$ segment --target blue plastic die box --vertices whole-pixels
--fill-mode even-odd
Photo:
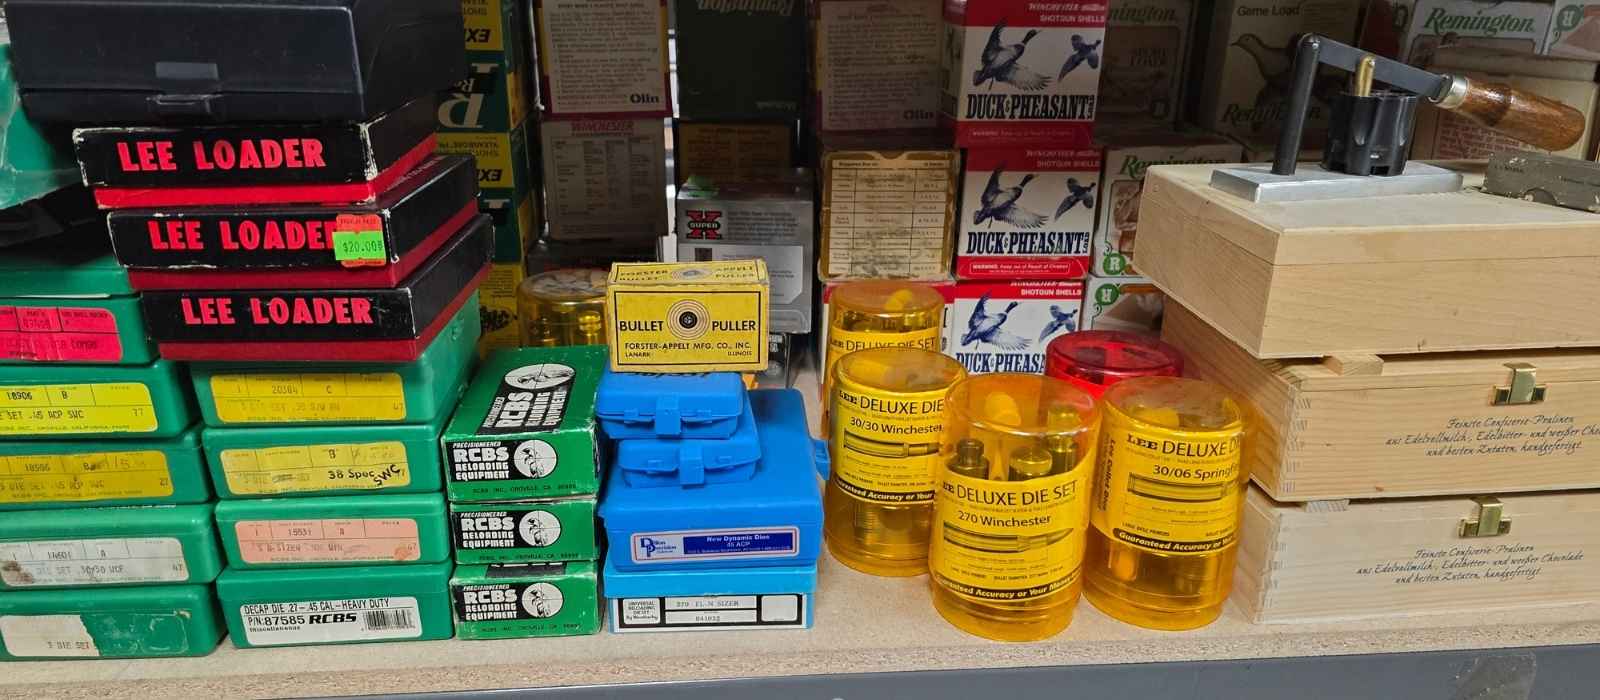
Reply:
[[[745,387],[741,375],[733,372],[655,375],[608,372],[600,379],[595,413],[608,437],[618,439],[669,437],[701,439],[723,439],[732,436],[739,427],[738,417],[746,410]]]
[[[608,487],[599,508],[609,539],[608,561],[620,571],[810,565],[816,560],[820,546],[822,515],[820,486],[815,469],[802,398],[797,389],[750,391],[749,398],[758,430],[762,456],[749,480],[681,489],[644,488],[628,483],[615,463],[610,470]]]
[[[754,475],[756,464],[761,456],[761,447],[754,417],[749,410],[748,406],[738,420],[738,428],[731,437],[724,439],[630,439],[618,441],[616,448],[616,461],[627,484],[636,487],[691,487],[713,484],[747,481]]]
[[[607,562],[603,578],[610,628],[613,633],[665,631],[715,631],[737,629],[807,629],[813,626],[818,566],[814,562],[808,565],[725,569],[632,572],[621,571]]]

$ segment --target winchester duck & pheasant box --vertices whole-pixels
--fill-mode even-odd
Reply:
[[[605,349],[599,345],[498,350],[489,357],[471,383],[441,441],[446,464],[447,492],[453,502],[499,501],[595,494],[600,486],[594,409],[599,379],[605,368]]]
[[[948,352],[972,374],[999,372],[1043,373],[1046,347],[1055,337],[1078,330],[1085,283],[1078,280],[1057,280],[1053,281],[962,282],[955,285],[955,297],[947,314],[950,318],[947,342]]]
[[[69,438],[54,440],[12,440],[0,442],[0,511],[91,507],[203,503],[212,497],[199,446],[199,429],[192,428],[173,438],[133,439],[87,443]]]
[[[547,118],[557,120],[594,117],[617,118],[664,118],[673,116],[669,85],[668,30],[666,0],[535,0],[541,88]]]
[[[672,373],[731,371],[758,372],[766,370],[769,321],[769,280],[765,261],[757,259],[736,261],[661,263],[620,263],[613,265],[607,286],[606,305],[611,370],[631,372]]]
[[[1109,3],[1106,26],[1106,47],[1104,51],[1097,112],[1108,116],[1144,118],[1170,125],[1179,117],[1188,70],[1190,37],[1195,4],[1189,0],[1119,0]]]
[[[18,0],[6,4],[25,107],[38,120],[86,123],[265,122],[313,122],[364,121],[444,89],[466,74],[462,34],[462,6],[459,0],[252,0],[226,3],[111,0],[66,3],[49,0]]]
[[[332,124],[269,124],[255,125],[79,128],[72,135],[85,183],[94,188],[95,199],[102,208],[160,207],[215,204],[220,205],[369,202],[426,159],[436,147],[433,97],[419,99],[367,122]]]
[[[941,121],[953,126],[958,147],[1049,146],[1059,148],[1089,147],[1096,113],[1107,12],[1105,1],[1033,2],[1029,0],[945,0],[945,49],[941,54],[944,82]]]
[[[933,128],[937,126],[940,95],[940,38],[943,28],[939,3],[920,0],[820,0],[811,3],[814,109],[816,128],[825,133]]]
[[[956,252],[956,276],[962,279],[1079,279],[1087,273],[1091,260],[1091,237],[1098,209],[1104,202],[1098,188],[1102,157],[1100,149],[1018,148],[1002,150],[969,150],[966,158]]]
[[[799,0],[671,0],[675,3],[676,59],[679,115],[686,119],[798,119],[805,92],[805,4]]]
[[[135,287],[144,290],[395,287],[477,213],[474,160],[465,156],[436,156],[386,190],[373,204],[337,206],[209,207],[113,210],[106,217],[118,260],[129,269],[128,278]]]
[[[1133,277],[1139,275],[1133,262],[1137,232],[1139,207],[1147,168],[1157,165],[1236,162],[1241,156],[1242,148],[1226,139],[1198,132],[1181,132],[1164,126],[1159,129],[1119,129],[1097,130],[1096,139],[1106,147],[1100,184],[1093,244],[1092,274],[1103,277]]]
[[[162,291],[145,293],[142,299],[151,334],[164,357],[185,360],[360,361],[412,362],[473,294],[489,268],[493,232],[488,217],[479,214],[397,288],[381,289]]]
[[[105,364],[147,364],[156,358],[154,347],[145,335],[143,314],[129,284],[129,276],[110,254],[102,226],[98,223],[9,249],[0,258],[0,364],[82,363]]]

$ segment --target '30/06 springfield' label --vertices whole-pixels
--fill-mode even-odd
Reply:
[[[211,378],[210,385],[217,414],[224,423],[396,421],[405,419],[406,409],[403,383],[397,372],[381,373],[231,374],[219,374]]]
[[[0,580],[13,587],[100,585],[134,583],[180,582],[188,580],[189,572],[181,543],[177,538],[121,538],[8,542],[0,543]]]
[[[1107,409],[1102,432],[1097,477],[1100,481],[1093,500],[1092,521],[1095,528],[1111,539],[1146,551],[1169,554],[1204,553],[1226,549],[1235,543],[1243,490],[1239,431],[1176,432],[1147,429],[1113,407]]]
[[[749,558],[776,558],[797,556],[799,552],[799,530],[795,527],[774,527],[718,530],[714,529],[637,533],[632,535],[630,545],[632,562],[637,563],[668,562]]]
[[[423,634],[418,605],[415,597],[375,597],[313,601],[246,604],[239,609],[248,643],[254,646],[263,646],[417,638]]]

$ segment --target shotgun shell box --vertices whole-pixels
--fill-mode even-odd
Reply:
[[[93,438],[163,438],[178,435],[194,421],[193,401],[184,389],[186,371],[170,360],[159,360],[147,365],[107,367],[88,365],[53,365],[48,367],[0,365],[0,438],[45,438],[70,436],[76,439]]]
[[[442,438],[448,494],[453,502],[501,501],[597,494],[599,482],[594,405],[599,378],[604,370],[605,350],[601,345],[499,350],[490,355],[469,386]]]
[[[127,658],[203,656],[214,650],[225,632],[217,611],[217,599],[209,585],[162,585],[107,589],[88,592],[77,590],[51,590],[12,592],[0,595],[0,659]]]
[[[1555,57],[1588,60],[1600,60],[1600,24],[1593,21],[1600,16],[1600,4],[1583,0],[1559,0],[1555,3],[1544,53]]]
[[[19,248],[8,248],[0,260],[0,364],[77,363],[110,364],[146,364],[156,359],[154,347],[145,336],[144,319],[125,272],[109,252],[102,229],[98,224],[29,243]]]
[[[953,127],[957,146],[989,148],[1032,146],[1074,148],[1089,147],[1095,117],[1107,13],[1105,2],[1039,3],[1028,0],[949,0],[944,4],[945,46],[941,55],[944,83],[942,123]]]
[[[1135,332],[1150,335],[1159,334],[1164,311],[1165,295],[1149,280],[1124,278],[1104,279],[1092,276],[1086,279],[1086,293],[1080,318],[1080,330],[1105,330]]]
[[[478,347],[480,356],[494,350],[520,347],[521,311],[517,303],[516,290],[525,277],[521,263],[494,263],[480,290],[480,315],[481,335]]]
[[[1012,372],[1038,374],[1043,372],[1046,348],[1055,337],[1078,330],[1085,283],[1079,280],[1059,281],[961,282],[956,285],[947,347],[950,353],[971,373]]]
[[[897,149],[878,148],[884,140],[829,136],[823,140],[821,159],[821,248],[818,274],[825,280],[890,278],[928,280],[945,278],[951,266],[960,164],[960,154],[952,148],[915,144],[916,139],[904,139]]]
[[[1139,207],[1146,168],[1157,165],[1240,162],[1241,147],[1224,138],[1198,133],[1177,132],[1164,128],[1160,130],[1097,130],[1096,139],[1106,145],[1103,172],[1098,190],[1097,222],[1094,230],[1092,274],[1104,277],[1132,277],[1138,274],[1132,261],[1137,230]]]
[[[488,272],[493,233],[488,216],[478,215],[397,288],[380,289],[162,291],[145,293],[142,298],[150,333],[164,357],[194,361],[339,361],[406,362],[413,361],[467,302]]]
[[[46,588],[140,584],[209,584],[222,570],[221,554],[217,547],[211,505],[197,505],[61,510],[18,513],[0,520],[0,591]]]
[[[436,156],[399,180],[372,204],[347,206],[201,207],[112,211],[106,216],[118,261],[129,268],[130,283],[142,290],[396,287],[475,214],[476,169],[470,156]]]
[[[1490,49],[1452,46],[1437,49],[1427,70],[1463,76],[1480,83],[1500,83],[1563,103],[1579,111],[1586,118],[1583,136],[1569,148],[1557,152],[1535,151],[1582,160],[1588,159],[1592,138],[1589,127],[1593,126],[1600,89],[1593,79],[1597,64],[1593,61],[1538,57],[1507,53],[1504,49]],[[1529,146],[1461,116],[1429,105],[1418,109],[1413,138],[1412,159],[1484,159],[1501,152],[1534,149]],[[1495,7],[1503,8],[1513,3]]]
[[[227,569],[218,579],[216,587],[232,642],[239,648],[382,641],[409,641],[450,638],[452,631],[448,586],[452,563],[440,562],[410,565],[266,570]]]
[[[665,234],[666,219],[661,200],[666,183],[665,132],[660,119],[562,121],[541,123],[543,173],[547,186],[545,196],[550,239],[559,240],[598,238],[654,238]]]
[[[477,164],[480,209],[493,218],[495,231],[495,262],[521,262],[526,249],[539,234],[538,206],[533,195],[538,186],[532,175],[528,141],[529,126],[521,125],[508,132],[443,133],[438,136],[439,152],[474,156]]]
[[[940,99],[940,39],[943,28],[939,4],[917,0],[819,0],[811,4],[815,122],[819,132],[839,132],[936,128]]]
[[[1091,261],[1091,235],[1095,225],[1097,208],[1104,203],[1098,189],[1103,156],[1100,150],[1015,149],[1011,150],[972,150],[967,153],[956,255],[956,276],[961,279],[1079,279],[1087,274]]]
[[[805,90],[806,20],[804,3],[797,0],[675,0],[676,60],[679,116],[686,119],[799,118]]]
[[[467,0],[461,3],[466,33],[465,45],[470,76],[457,82],[453,90],[446,91],[438,111],[438,123],[442,131],[459,130],[505,132],[523,124],[533,101],[531,86],[531,47],[524,45],[528,23],[528,3],[511,0]]]
[[[766,368],[769,301],[769,283],[765,261],[755,260],[667,263],[619,263],[612,266],[607,289],[606,318],[610,326],[610,369],[620,372],[672,373],[713,372],[760,372]]]
[[[212,497],[200,450],[198,428],[191,428],[178,436],[165,439],[133,439],[94,443],[77,440],[0,440],[0,511],[141,505],[204,503]]]
[[[748,568],[657,571],[621,571],[607,562],[604,574],[611,633],[666,631],[712,631],[738,629],[806,629],[813,625],[817,567],[815,563],[803,566],[775,566]]]
[[[451,504],[450,515],[455,561],[460,564],[561,561],[585,561],[598,559],[600,554],[596,538],[595,497],[474,504]]]
[[[1424,68],[1433,63],[1437,52],[1445,46],[1489,49],[1509,54],[1531,55],[1544,53],[1555,9],[1551,2],[1535,2],[1512,0],[1416,0],[1401,45],[1401,61]]]
[[[231,569],[247,569],[425,563],[445,561],[451,556],[442,494],[433,493],[228,500],[217,504],[216,523]]]
[[[1194,3],[1189,0],[1114,0],[1108,3],[1106,39],[1097,111],[1104,116],[1147,118],[1171,125],[1180,113],[1187,69]]]
[[[796,126],[794,121],[768,123],[746,122],[700,122],[676,120],[674,124],[675,174],[679,186],[690,177],[704,177],[721,182],[735,182],[773,171],[795,167]]]
[[[457,638],[470,640],[587,635],[598,632],[601,625],[596,565],[589,561],[521,564],[495,564],[458,567],[450,582],[455,611]]]
[[[772,174],[770,178],[745,181],[715,181],[697,176],[677,191],[677,203],[675,260],[685,262],[761,259],[766,263],[769,285],[771,331],[808,334],[812,326],[815,269],[814,240],[813,177],[810,169],[799,168]]]
[[[203,443],[212,478],[220,499],[351,494],[425,493],[438,492],[443,485],[438,440],[450,412],[441,410],[429,423],[396,425],[267,427],[261,428],[206,428],[203,432]]]
[[[542,96],[547,120],[563,120],[586,117],[633,118],[664,118],[672,116],[672,103],[668,83],[669,62],[666,0],[609,0],[605,2],[587,2],[580,0],[533,0],[537,21],[538,52]]]

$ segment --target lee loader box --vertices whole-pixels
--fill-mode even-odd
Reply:
[[[938,3],[915,0],[819,0],[811,4],[814,110],[816,128],[822,132],[875,132],[888,130],[927,129],[937,126],[940,100],[940,37],[943,27]]]
[[[661,199],[666,185],[665,132],[659,119],[620,119],[541,123],[543,173],[547,183],[546,212],[551,240],[634,238],[652,239],[665,233],[665,208]]]
[[[962,280],[1079,279],[1087,273],[1091,260],[1091,237],[1095,224],[1097,208],[1105,204],[1098,187],[1103,153],[1090,149],[1017,149],[968,151],[963,175],[962,204],[956,248],[956,276]]]
[[[450,544],[445,519],[445,502],[439,493],[405,494],[228,500],[217,504],[216,524],[232,570],[427,563],[445,561],[450,557]]]
[[[208,584],[222,571],[222,561],[217,545],[211,504],[162,507],[115,508],[42,511],[12,514],[0,521],[0,591],[79,587],[99,587],[144,584]]]
[[[541,89],[547,119],[562,120],[583,117],[643,118],[664,118],[673,115],[668,82],[669,67],[666,0],[535,0],[534,7],[537,18],[538,57],[541,76]]]
[[[760,372],[768,365],[766,337],[769,327],[769,282],[765,261],[754,260],[684,263],[620,263],[613,265],[607,286],[606,307],[611,370],[616,371],[668,373],[721,371]]]
[[[220,499],[292,496],[317,496],[351,494],[425,493],[440,491],[442,478],[438,441],[450,412],[441,410],[429,423],[382,425],[340,425],[240,428],[204,428],[203,437],[207,464]],[[454,385],[459,391],[461,378]]]
[[[219,577],[216,587],[232,642],[240,648],[382,641],[408,641],[450,638],[452,631],[448,586],[452,564],[442,562],[396,566],[261,570],[228,569]]]
[[[176,436],[193,422],[193,402],[182,386],[186,370],[170,360],[158,360],[148,365],[109,367],[89,365],[55,365],[48,367],[0,365],[0,438],[160,438]]]
[[[1097,130],[1096,137],[1105,147],[1094,233],[1092,274],[1101,277],[1135,277],[1138,272],[1133,262],[1140,204],[1147,168],[1158,165],[1237,162],[1242,155],[1240,146],[1220,137],[1163,128],[1159,130]]]
[[[599,631],[601,618],[596,564],[587,561],[459,566],[451,580],[451,596],[455,606],[456,636],[460,639],[494,639],[586,635]]]
[[[458,503],[450,505],[450,524],[455,561],[460,564],[515,563],[554,561],[592,561],[599,557],[595,520],[596,499],[591,497],[546,500],[466,504]]]
[[[815,272],[812,171],[802,168],[769,173],[769,177],[757,180],[735,181],[695,177],[679,188],[676,200],[675,260],[685,262],[696,262],[761,258],[765,262],[769,280],[771,331],[806,334],[812,329],[812,303]]]
[[[825,136],[820,157],[821,233],[818,274],[824,280],[891,278],[938,281],[948,276],[954,249],[954,229],[961,160],[959,152],[930,138],[895,139],[893,148],[883,148],[884,138],[848,136]]]
[[[0,511],[116,506],[203,503],[211,499],[210,481],[206,476],[199,443],[199,429],[193,427],[175,437],[161,439],[139,438],[90,443],[68,437],[56,440],[12,440],[0,442]]]
[[[948,313],[953,314],[946,343],[947,350],[972,374],[998,372],[1043,373],[1046,347],[1055,337],[1078,330],[1085,283],[1078,280],[983,282],[962,282],[955,285],[955,297]]]
[[[133,658],[203,656],[214,650],[225,631],[217,610],[217,599],[209,585],[163,585],[126,587],[99,591],[90,596],[79,590],[43,590],[0,594],[0,660],[88,658]]]
[[[1188,73],[1190,41],[1195,3],[1185,0],[1109,0],[1106,24],[1106,43],[1096,112],[1109,116],[1147,119],[1170,125],[1179,117]]]

